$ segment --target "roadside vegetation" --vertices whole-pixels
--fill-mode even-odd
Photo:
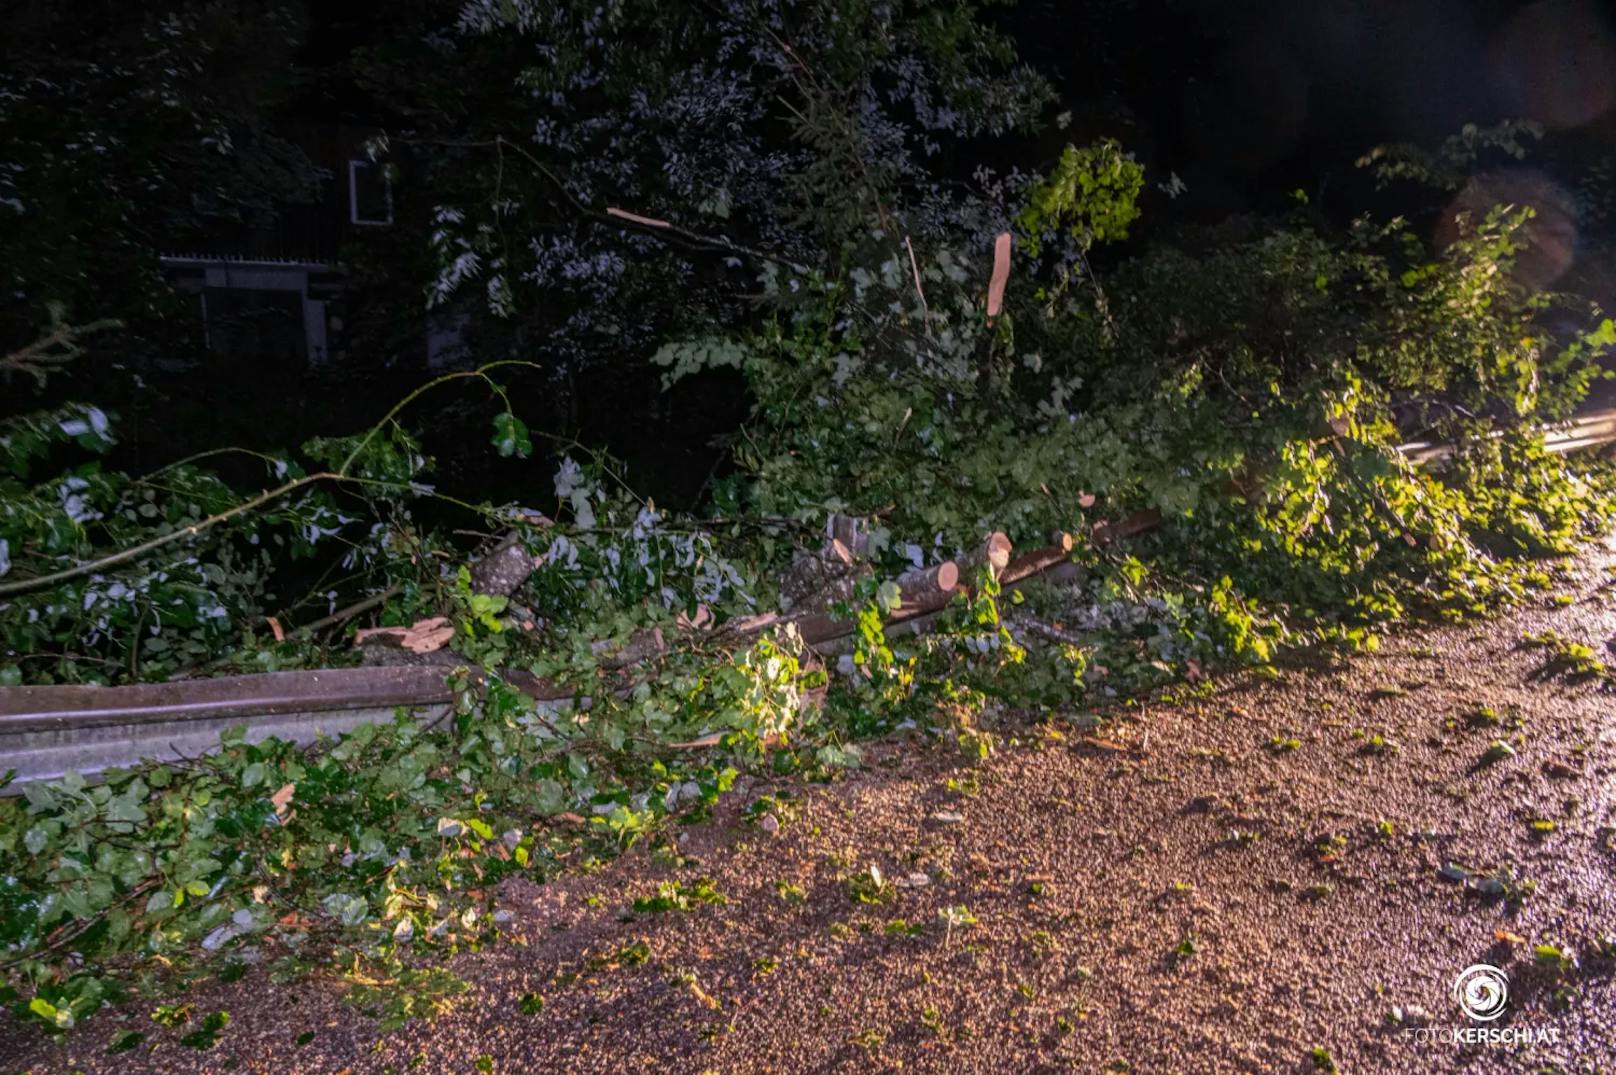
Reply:
[[[455,988],[436,958],[497,938],[493,890],[504,877],[570,870],[701,815],[748,770],[823,780],[860,762],[859,740],[915,725],[973,759],[992,753],[997,727],[1031,716],[1090,721],[1117,697],[1272,660],[1293,646],[1368,648],[1398,623],[1485,614],[1550,585],[1544,558],[1570,552],[1610,521],[1603,468],[1545,451],[1542,428],[1574,413],[1616,331],[1589,303],[1528,288],[1512,269],[1530,234],[1531,211],[1507,205],[1468,219],[1440,249],[1401,218],[1330,225],[1298,194],[1293,212],[1126,245],[1151,176],[1115,141],[1070,146],[1043,174],[992,177],[961,197],[926,172],[928,139],[983,137],[1041,119],[1046,92],[960,4],[921,4],[884,38],[836,28],[826,3],[797,32],[812,62],[728,84],[759,131],[782,93],[792,132],[778,154],[734,152],[729,131],[694,130],[731,161],[765,160],[771,170],[708,183],[663,170],[664,186],[612,188],[605,162],[649,154],[654,132],[589,126],[574,114],[543,130],[558,146],[607,129],[598,170],[559,180],[539,146],[490,135],[502,186],[447,189],[435,217],[432,304],[478,295],[480,319],[520,318],[558,278],[582,286],[558,261],[627,241],[641,259],[556,331],[640,341],[669,384],[720,369],[743,376],[753,408],[695,512],[659,508],[612,457],[530,422],[510,378],[544,365],[518,351],[428,382],[369,429],[275,453],[216,451],[137,475],[99,464],[119,435],[118,416],[85,399],[0,419],[0,684],[114,683],[356,662],[353,628],[446,622],[457,701],[447,719],[369,727],[315,750],[229,735],[215,755],[163,758],[90,784],[74,777],[0,801],[0,956],[9,1000],[45,1027],[65,1031],[110,1000],[260,958],[345,969],[362,1001],[390,1020],[424,1013]],[[790,601],[782,586],[832,514],[864,520],[863,565],[832,608],[858,628],[840,652],[818,653],[790,630],[730,641],[723,627]],[[1009,593],[980,567],[929,633],[887,635],[905,594],[885,581],[949,557],[964,562],[996,530],[1024,549],[1072,534],[1071,572]],[[533,493],[516,503],[468,502],[440,483],[414,423],[425,410],[471,399],[494,415],[462,433],[497,458],[531,460]],[[15,391],[117,348],[121,330],[52,305],[43,338],[0,359]],[[591,15],[559,27],[531,25],[529,5],[471,5],[462,32],[519,52],[543,31],[573,50],[551,78],[583,77],[601,46]],[[646,319],[642,341],[602,327],[645,291],[684,294],[716,258],[727,282],[713,302]],[[539,565],[511,594],[478,593],[464,565],[474,544],[505,536]],[[692,107],[677,71],[716,42],[654,35],[661,108]],[[913,99],[949,107],[890,130],[860,106],[896,70]],[[1451,168],[1518,145],[1511,124],[1445,146]],[[1395,449],[1415,437],[1456,446],[1442,466],[1417,468]],[[607,658],[653,629],[670,641],[626,672]],[[564,687],[575,705],[535,703],[514,682],[521,672]],[[669,888],[640,910],[684,910],[722,895]],[[261,481],[226,481],[217,463],[247,455]],[[878,900],[887,882],[877,872],[849,887],[855,899]],[[616,17],[655,30],[665,18],[632,5]],[[1420,179],[1408,153],[1365,160]],[[288,576],[305,580],[308,596],[271,595]],[[608,82],[602,92],[631,117],[628,89]],[[973,921],[963,906],[943,926],[963,934]],[[696,208],[692,190],[729,192]]]

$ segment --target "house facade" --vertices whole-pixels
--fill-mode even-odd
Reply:
[[[348,242],[366,230],[393,226],[392,169],[370,158],[364,147],[375,132],[351,126],[304,124],[283,133],[317,167],[315,197],[303,203],[277,206],[272,221],[253,225],[223,218],[206,233],[160,255],[164,272],[180,290],[195,294],[209,352],[232,358],[319,366],[331,359],[333,338],[343,327],[330,308],[345,284],[340,254]],[[458,346],[457,333],[438,331],[427,342],[428,355]]]

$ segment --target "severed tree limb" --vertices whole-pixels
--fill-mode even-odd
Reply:
[[[17,350],[0,356],[0,372],[17,372],[32,375],[41,388],[50,374],[75,359],[82,351],[80,340],[95,333],[122,327],[122,322],[116,319],[103,319],[83,325],[75,326],[56,322],[47,334]]]
[[[1115,522],[1102,520],[1094,525],[1091,536],[1091,543],[1097,548],[1144,533],[1156,528],[1162,521],[1162,514],[1156,509],[1139,510]]]
[[[1072,535],[1062,532],[1056,535],[1052,544],[1032,551],[1012,560],[1000,575],[1000,584],[1008,588],[1069,560],[1074,543]]]
[[[591,647],[598,659],[599,666],[605,670],[614,671],[642,663],[660,655],[668,649],[661,627],[654,627],[634,632],[621,646],[614,646],[611,640],[596,641]]]
[[[902,622],[940,609],[948,603],[959,583],[960,573],[958,565],[951,560],[940,564],[906,573],[894,581],[899,588],[901,604],[887,622]],[[852,633],[857,625],[851,621],[838,619],[828,612],[811,612],[800,616],[786,617],[785,622],[794,623],[806,643],[812,646]]]
[[[1047,623],[1029,614],[1018,612],[1011,617],[1011,622],[1030,633],[1060,645],[1079,646],[1085,642],[1083,637],[1067,631],[1055,625]]]
[[[329,627],[337,625],[383,604],[402,589],[400,584],[394,583],[382,591],[367,597],[334,612],[327,616],[296,629],[293,633],[294,637],[302,637],[312,635]]]
[[[508,597],[521,587],[537,568],[544,563],[546,557],[530,555],[516,531],[505,534],[493,548],[469,565],[473,593]]]

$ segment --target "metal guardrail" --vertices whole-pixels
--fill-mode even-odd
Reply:
[[[1545,446],[1552,453],[1568,453],[1616,443],[1616,407],[1588,413],[1572,420],[1561,427],[1545,431]],[[1449,458],[1457,448],[1454,444],[1443,442],[1417,441],[1401,445],[1398,450],[1415,465],[1429,465]]]
[[[193,757],[218,748],[220,734],[234,725],[245,725],[249,742],[275,737],[305,744],[349,731],[361,724],[391,720],[397,707],[404,706],[430,718],[441,714],[453,699],[442,666],[402,666],[291,671],[111,687],[76,685],[0,688],[0,772],[15,770],[14,780],[0,794],[15,793],[28,782],[58,778],[71,768],[88,777],[147,759]]]
[[[430,719],[441,714],[452,700],[443,666],[427,665],[293,671],[111,687],[73,685],[0,688],[0,773],[14,769],[15,778],[0,794],[15,794],[28,782],[58,778],[71,768],[88,777],[147,759],[200,755],[218,747],[220,733],[235,725],[246,725],[248,742],[274,737],[306,744],[373,722],[390,720],[399,706]],[[1616,443],[1616,408],[1588,414],[1546,435],[1551,452],[1570,452]],[[1453,445],[1411,441],[1399,449],[1419,466],[1449,458]]]

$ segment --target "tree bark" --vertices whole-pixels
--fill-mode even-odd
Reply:
[[[510,596],[524,583],[543,560],[528,553],[516,532],[505,535],[490,551],[470,565],[472,588],[475,593],[495,596]]]

